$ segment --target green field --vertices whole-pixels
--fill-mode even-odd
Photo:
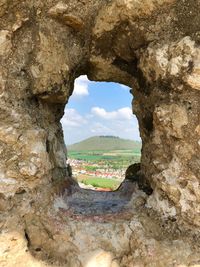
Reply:
[[[91,185],[95,187],[102,188],[110,188],[111,190],[115,190],[119,187],[120,183],[121,182],[111,179],[109,179],[96,177],[94,178],[88,178],[84,180],[82,180],[82,184],[83,183],[86,185]]]
[[[120,169],[126,167],[127,167],[131,164],[138,162],[140,162],[141,153],[139,149],[134,149],[136,150],[116,150],[106,151],[102,150],[90,151],[87,150],[83,151],[69,151],[68,153],[68,157],[72,159],[83,160],[87,162],[97,163],[101,165],[102,164],[106,164],[113,168],[114,169]]]
[[[79,174],[76,177],[77,180],[87,185],[93,185],[94,187],[107,188],[114,190],[118,188],[123,177],[119,173],[125,173],[126,170],[131,164],[140,162],[141,152],[142,143],[137,141],[128,140],[113,136],[95,136],[97,137],[92,137],[70,146],[68,146],[68,158],[82,161],[77,164],[77,169]],[[114,174],[113,175],[112,179],[105,178],[101,177],[96,177],[95,173],[91,176],[91,172],[99,171],[98,176],[100,176],[101,170],[107,170]],[[90,172],[89,174],[84,174],[79,172],[81,168],[86,172]],[[114,176],[116,171],[117,173],[115,178]]]
[[[137,157],[141,155],[141,153],[140,149],[137,149],[133,150],[109,150],[111,151],[103,150],[92,150],[74,151],[69,151],[68,154],[71,157],[76,158],[81,157],[80,159],[86,158],[90,159],[109,159],[115,157],[124,157],[137,156]]]

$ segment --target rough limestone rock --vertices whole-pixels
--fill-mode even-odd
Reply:
[[[196,0],[67,0],[60,1],[20,0],[0,0],[0,231],[0,266],[65,266],[70,267],[107,266],[111,267],[162,266],[198,266],[200,262],[200,80],[200,2]],[[63,115],[65,105],[73,92],[74,79],[82,75],[87,75],[92,81],[111,81],[121,83],[132,87],[133,103],[133,112],[138,118],[143,145],[140,174],[153,190],[150,196],[139,190],[136,185],[126,190],[102,194],[89,191],[83,192],[69,175],[66,163],[66,152],[60,120]]]

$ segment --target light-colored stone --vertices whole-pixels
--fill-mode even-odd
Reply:
[[[32,163],[26,162],[22,162],[24,163],[19,163],[20,173],[25,176],[35,176],[38,170],[36,166]]]
[[[195,128],[195,132],[200,136],[200,125],[199,125]]]
[[[84,24],[82,20],[82,19],[75,15],[71,14],[67,12],[68,10],[68,5],[65,4],[61,2],[58,3],[48,11],[49,15],[54,18],[59,19],[57,20],[73,28],[74,29],[79,31],[80,30],[83,28]]]
[[[34,79],[34,86],[33,93],[37,95],[38,93],[42,97],[46,99],[50,98],[52,94],[56,96],[60,92],[61,97],[58,97],[58,102],[64,102],[66,98],[67,94],[67,89],[65,85],[64,80],[68,78],[68,74],[69,68],[67,64],[68,60],[68,54],[65,50],[64,45],[58,42],[57,39],[52,36],[47,36],[41,32],[39,34],[40,42],[39,44],[41,48],[37,56],[36,61],[37,64],[31,65],[31,72]],[[51,47],[51,49],[48,48]],[[51,79],[48,78],[51,77]]]
[[[120,267],[117,261],[115,259],[113,262],[112,260],[111,267]]]
[[[193,87],[197,83],[198,85],[198,75],[197,77],[199,63],[200,53],[199,48],[195,47],[195,42],[188,35],[178,42],[172,43],[170,46],[166,44],[161,47],[149,47],[142,58],[141,57],[140,65],[144,72],[146,78],[150,81],[152,79],[149,75],[151,72],[148,65],[151,61],[155,74],[155,79],[164,78],[168,75],[177,77],[182,75],[185,80]],[[187,72],[189,65],[194,61],[194,69],[191,75],[188,75]]]
[[[12,44],[11,43],[11,39],[10,32],[6,30],[1,30],[0,33],[0,56],[2,56],[6,57],[11,51]]]
[[[156,109],[154,113],[155,117],[155,124],[160,124],[160,127],[163,127],[163,129],[166,133],[167,136],[174,136],[178,138],[182,138],[183,136],[183,132],[182,127],[188,124],[188,119],[186,110],[182,107],[175,104],[171,104],[173,105],[164,105],[157,108]]]
[[[88,255],[88,257],[85,264],[82,266],[87,267],[111,267],[113,257],[111,253],[101,250],[98,250]]]
[[[61,15],[67,11],[68,7],[68,5],[62,2],[58,2],[56,5],[49,9],[48,13],[52,16],[55,16],[56,17]]]
[[[33,267],[44,267],[48,265],[44,264],[46,263],[41,261],[34,258],[27,250],[27,242],[25,239],[22,231],[18,232],[14,232],[7,233],[3,233],[0,238],[0,250],[1,266],[4,267],[14,267],[12,266],[21,267],[19,266],[24,267],[28,266]]]
[[[10,126],[4,125],[0,126],[0,139],[1,141],[6,143],[8,144],[12,144],[16,143],[20,135],[20,131],[19,133],[13,126]]]
[[[15,179],[8,177],[7,176],[3,168],[0,168],[0,193],[4,195],[5,197],[9,197],[14,195],[19,186],[19,184],[16,179]]]
[[[188,77],[187,82],[190,86],[194,89],[200,90],[200,70],[196,71],[194,72],[196,73],[194,73]]]

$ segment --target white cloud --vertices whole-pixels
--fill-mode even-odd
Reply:
[[[69,144],[74,143],[92,136],[99,135],[112,135],[127,139],[140,140],[137,118],[132,114],[131,108],[127,107],[123,108],[113,111],[109,112],[102,108],[94,107],[89,114],[83,116],[77,112],[77,110],[69,108],[69,109],[65,108],[65,114],[61,121],[64,131],[66,143]]]
[[[91,124],[91,128],[90,129],[91,133],[95,134],[96,135],[105,135],[112,132],[112,131],[113,130],[99,122],[94,122],[96,123]]]
[[[109,112],[102,108],[98,107],[94,107],[91,109],[91,113],[96,116],[103,119],[108,120],[130,120],[134,117],[133,116],[131,108],[127,107],[122,108],[115,111],[113,111]]]
[[[124,89],[125,90],[129,90],[127,91],[131,90],[131,88],[125,85],[121,84],[120,83],[120,87]]]
[[[81,76],[75,80],[74,87],[73,96],[78,97],[86,96],[89,95],[89,91],[88,90],[90,81],[88,79],[86,75],[82,75],[84,76]]]
[[[61,121],[61,122],[64,126],[73,127],[80,127],[82,125],[87,123],[87,120],[82,116],[74,109],[65,109],[65,113]]]
[[[119,113],[116,115],[118,115],[120,119],[124,119],[129,120],[133,119],[133,116],[132,109],[128,107],[125,107],[120,109],[116,112]]]

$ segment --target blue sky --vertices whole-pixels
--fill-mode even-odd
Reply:
[[[65,113],[61,121],[63,128],[66,145],[78,142],[92,136],[103,135],[112,135],[121,137],[127,139],[140,140],[137,119],[132,113],[131,106],[132,96],[130,93],[130,88],[116,83],[98,82],[92,82],[87,79],[87,76],[81,76],[75,81],[74,88],[74,92],[65,108]]]

